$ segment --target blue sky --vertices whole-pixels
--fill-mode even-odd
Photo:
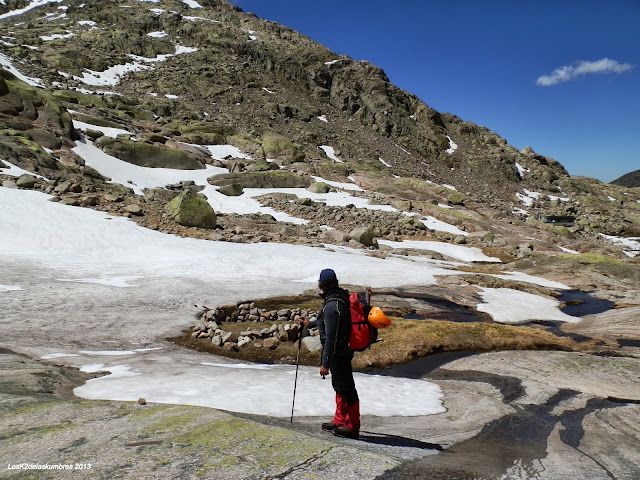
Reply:
[[[562,163],[571,175],[589,176],[608,182],[640,167],[640,0],[634,0],[504,0],[494,1],[464,0],[411,0],[391,2],[387,0],[234,0],[235,4],[259,16],[288,26],[325,45],[337,53],[373,63],[382,68],[394,84],[416,95],[436,110],[450,113],[493,130],[519,149],[527,146]]]

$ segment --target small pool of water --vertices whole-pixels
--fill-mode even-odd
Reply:
[[[436,369],[452,361],[477,354],[477,352],[461,351],[456,352],[448,352],[432,354],[422,358],[400,365],[374,370],[363,372],[368,374],[390,376],[402,378],[407,378],[418,379],[430,373]]]
[[[569,338],[578,343],[585,342],[594,340],[590,337],[584,336],[579,334],[567,332],[563,331],[561,327],[565,324],[565,322],[557,321],[537,321],[533,322],[529,322],[518,325],[524,326],[528,326],[539,325],[545,327],[546,331],[551,333],[558,337],[565,337]]]
[[[603,313],[611,309],[615,304],[611,301],[592,297],[590,292],[575,290],[569,290],[563,292],[558,301],[565,304],[561,309],[562,312],[570,316],[581,317],[588,315]]]
[[[476,322],[486,322],[489,320],[486,320],[477,314],[469,310],[459,310],[455,311],[447,311],[425,312],[417,312],[406,315],[403,317],[404,319],[423,320],[427,319],[430,320],[439,320],[463,323]]]

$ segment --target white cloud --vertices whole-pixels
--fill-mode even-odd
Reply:
[[[604,57],[603,59],[595,61],[582,61],[575,65],[567,65],[557,68],[549,75],[540,76],[537,80],[537,85],[542,86],[549,86],[568,81],[582,75],[598,73],[603,74],[622,73],[631,69],[632,65],[625,63],[621,63]]]

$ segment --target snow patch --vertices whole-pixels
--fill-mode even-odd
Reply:
[[[12,176],[19,177],[25,174],[31,175],[35,177],[47,180],[46,178],[40,175],[30,172],[19,167],[5,160],[2,160],[4,164],[9,165],[9,168],[0,168],[0,173]]]
[[[44,41],[53,41],[59,39],[65,39],[70,38],[74,36],[74,33],[70,32],[69,32],[65,34],[55,34],[48,36],[40,36],[40,38]]]
[[[464,262],[484,262],[501,263],[500,259],[494,257],[490,257],[484,254],[481,249],[474,247],[468,247],[460,245],[454,245],[441,242],[412,240],[406,240],[399,242],[379,239],[377,243],[386,245],[396,249],[415,249],[433,251]]]
[[[193,9],[196,9],[203,8],[200,4],[193,0],[182,0],[183,3],[189,7]]]
[[[523,178],[525,173],[529,173],[531,169],[527,169],[525,168],[517,162],[515,162],[515,165],[518,171],[519,176],[522,178]]]
[[[388,163],[381,157],[380,156],[378,160],[381,162],[381,163],[387,167],[391,168],[392,166]]]
[[[0,15],[0,20],[14,16],[22,15],[24,13],[38,7],[45,5],[49,3],[61,3],[63,0],[35,0],[28,5],[20,9],[14,10]]]
[[[355,191],[365,191],[360,187],[353,183],[349,183],[330,181],[316,176],[311,177],[317,182],[321,182],[334,187],[346,190]]]
[[[640,253],[640,237],[620,237],[598,234],[602,237],[611,242],[615,245],[622,248],[624,253],[629,257],[637,257]]]
[[[449,147],[446,151],[447,154],[452,154],[455,152],[458,147],[459,146],[455,143],[454,143],[452,139],[447,135],[447,139],[449,140]]]
[[[137,286],[129,283],[138,277],[112,277],[110,278],[95,278],[73,279],[69,279],[57,278],[56,280],[63,282],[86,283],[96,284],[115,287],[125,288]]]
[[[23,291],[24,289],[22,287],[10,285],[1,285],[0,283],[0,292],[15,291]]]
[[[75,129],[82,131],[91,130],[98,131],[102,133],[106,136],[114,138],[121,134],[128,135],[133,135],[132,133],[126,130],[112,127],[107,127],[94,125],[79,121],[73,119],[73,125]]]
[[[295,367],[290,365],[269,365],[202,363],[169,375],[161,372],[133,372],[127,364],[110,366],[102,364],[84,366],[80,370],[90,373],[109,371],[110,375],[93,379],[74,390],[75,395],[88,399],[104,399],[124,401],[134,401],[143,396],[147,402],[201,406],[238,412],[285,418],[291,416],[291,393],[295,379]],[[439,386],[427,381],[354,373],[354,379],[361,402],[361,414],[381,416],[411,416],[437,414],[447,411],[442,404],[443,394]],[[316,367],[300,366],[298,370],[295,409],[293,414],[301,416],[325,416],[333,414],[335,394],[330,383],[319,376]],[[278,384],[283,388],[272,388]]]
[[[333,160],[338,163],[344,163],[343,161],[338,158],[335,154],[335,150],[333,147],[329,146],[322,145],[318,147],[323,150],[328,158],[332,159]]]
[[[116,86],[119,82],[121,77],[129,73],[151,69],[146,63],[150,63],[163,62],[172,57],[197,51],[197,48],[187,47],[176,44],[176,50],[174,54],[166,54],[151,58],[142,57],[130,54],[128,56],[134,60],[134,62],[121,65],[115,65],[101,72],[86,69],[82,77],[74,76],[74,79],[86,84],[94,86]]]
[[[19,79],[32,86],[39,87],[44,87],[44,83],[41,79],[24,75],[14,66],[10,58],[1,53],[0,54],[0,65],[1,65]]]
[[[478,304],[476,310],[490,314],[495,322],[510,324],[526,323],[533,320],[546,321],[559,321],[571,323],[579,322],[580,318],[567,315],[560,311],[558,301],[521,291],[504,288],[493,289],[480,287],[480,295],[485,303]]]
[[[223,160],[229,156],[234,158],[251,159],[253,158],[246,154],[236,147],[229,145],[210,145],[206,147],[211,153],[212,158],[219,160]]]
[[[91,142],[85,139],[77,141],[72,151],[84,159],[86,164],[95,169],[103,175],[110,178],[112,183],[118,183],[133,188],[135,193],[142,195],[145,188],[156,188],[192,179],[197,185],[208,185],[207,178],[220,173],[227,173],[227,169],[206,165],[204,169],[194,170],[184,170],[142,167],[122,161],[105,153]]]
[[[52,354],[45,355],[40,357],[41,359],[48,360],[67,357],[80,357],[80,355],[79,354],[61,353],[50,353]]]

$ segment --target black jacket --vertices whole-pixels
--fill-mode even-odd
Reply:
[[[322,359],[322,367],[331,368],[332,361],[336,356],[351,355],[349,343],[351,330],[349,295],[348,291],[338,287],[322,295],[325,301],[316,321],[309,323],[310,327],[318,326],[320,339],[323,346]]]

